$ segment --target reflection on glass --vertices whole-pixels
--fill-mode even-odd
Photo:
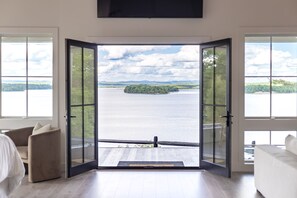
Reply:
[[[215,163],[219,164],[223,166],[226,166],[226,118],[222,116],[226,116],[226,107],[215,107]]]
[[[82,107],[72,107],[71,110],[71,134],[71,152],[72,166],[76,166],[81,164],[84,162],[83,157],[83,142],[82,137],[83,139],[82,130]]]
[[[297,77],[286,77],[288,78],[282,77],[284,78],[272,78],[272,116],[277,117],[293,117],[297,116]]]
[[[31,77],[29,78],[28,79],[28,116],[31,116],[48,117],[52,116],[52,93],[53,95],[52,88],[52,78],[37,78]]]
[[[256,78],[252,78],[246,77],[245,80],[245,116],[248,117],[269,117],[270,115],[270,80],[267,76],[267,78],[258,77]]]
[[[292,36],[273,36],[272,39],[272,75],[275,76],[296,76],[297,74],[296,60],[297,54],[297,38]]]
[[[26,38],[24,37],[2,37],[1,50],[1,59],[0,57],[1,63],[1,69],[2,67],[1,74],[3,76],[26,76]]]
[[[94,80],[95,76],[94,69],[94,51],[95,50],[91,49],[84,48],[84,89],[84,103],[87,104],[94,104],[95,98],[95,97],[94,90],[95,92],[94,85]]]
[[[92,161],[95,159],[95,142],[94,144],[95,138],[95,115],[95,107],[93,106],[85,106],[84,109],[84,152],[85,162]]]
[[[227,50],[226,46],[223,46],[215,48],[215,59],[216,63],[215,72],[215,104],[224,105],[226,104],[226,95],[227,91],[226,82],[227,76],[226,78],[227,71],[226,73],[227,61]]]
[[[15,78],[7,77],[3,77],[1,82],[2,86],[2,90],[1,94],[2,98],[1,103],[1,112],[2,116],[6,117],[13,116],[17,116],[22,117],[26,116],[26,104],[27,100],[26,95],[26,78],[20,77]]]
[[[213,99],[214,93],[213,94],[214,70],[214,49],[212,48],[205,48],[207,49],[203,49],[203,103],[206,104],[212,104],[214,103]]]
[[[53,60],[53,41],[51,37],[29,37],[28,40],[28,75],[31,76],[52,76]]]
[[[204,106],[203,113],[204,117],[203,118],[203,156],[203,160],[209,161],[210,162],[214,162],[213,159],[213,151],[214,139],[213,118],[213,107],[211,106]]]
[[[82,48],[78,47],[71,46],[71,58],[70,62],[71,68],[71,105],[77,105],[82,104]]]
[[[245,76],[269,76],[270,74],[270,37],[264,37],[258,36],[256,37],[248,36],[246,37],[245,38]]]

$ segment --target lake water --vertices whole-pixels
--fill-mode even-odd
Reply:
[[[106,139],[135,140],[153,140],[153,136],[158,136],[160,141],[170,141],[199,142],[199,89],[184,90],[164,95],[128,94],[124,93],[123,89],[113,88],[99,88],[99,138]],[[37,116],[41,113],[45,116],[50,116],[52,113],[52,106],[50,98],[52,98],[52,90],[29,90],[29,112],[30,116]],[[6,116],[11,116],[16,115],[21,116],[25,115],[26,108],[25,100],[26,96],[25,92],[2,92],[2,114]],[[288,94],[272,94],[272,113],[276,116],[297,116],[297,94],[292,93]],[[269,116],[269,94],[264,93],[260,94],[245,94],[246,108],[246,115]],[[260,131],[255,132],[246,132],[244,143],[249,144],[256,139],[257,144],[269,144],[271,139],[271,144],[280,144],[284,142],[284,138],[288,134],[296,135],[296,131],[278,132]]]
[[[199,142],[199,89],[181,90],[178,92],[162,95],[134,94],[128,94],[123,92],[123,89],[119,88],[99,88],[98,100],[99,102],[99,138],[102,139],[138,140],[153,140],[153,136],[158,136],[160,141],[173,141],[192,142],[196,143]]]

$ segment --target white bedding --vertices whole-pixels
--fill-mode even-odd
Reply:
[[[21,184],[22,178],[23,178],[25,174],[25,170],[22,161],[14,144],[11,139],[7,136],[2,134],[0,134],[0,198],[8,196],[11,192]]]

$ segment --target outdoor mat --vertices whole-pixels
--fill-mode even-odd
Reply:
[[[118,165],[116,166],[121,167],[184,167],[184,165],[182,161],[119,161]]]

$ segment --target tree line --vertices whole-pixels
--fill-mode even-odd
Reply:
[[[245,85],[245,93],[249,93],[266,92],[270,92],[270,88],[272,92],[279,93],[297,93],[297,83],[283,80],[279,79],[281,80],[272,80],[272,85],[271,87],[269,82],[265,83],[249,83]]]
[[[2,86],[2,91],[25,91],[26,89],[26,84],[22,83],[3,83]],[[28,89],[31,90],[50,89],[52,89],[52,86],[49,84],[28,84]]]
[[[174,86],[164,85],[148,85],[143,84],[139,85],[129,85],[124,88],[124,92],[127,93],[144,94],[167,94],[171,92],[178,92],[179,90],[178,88]]]

